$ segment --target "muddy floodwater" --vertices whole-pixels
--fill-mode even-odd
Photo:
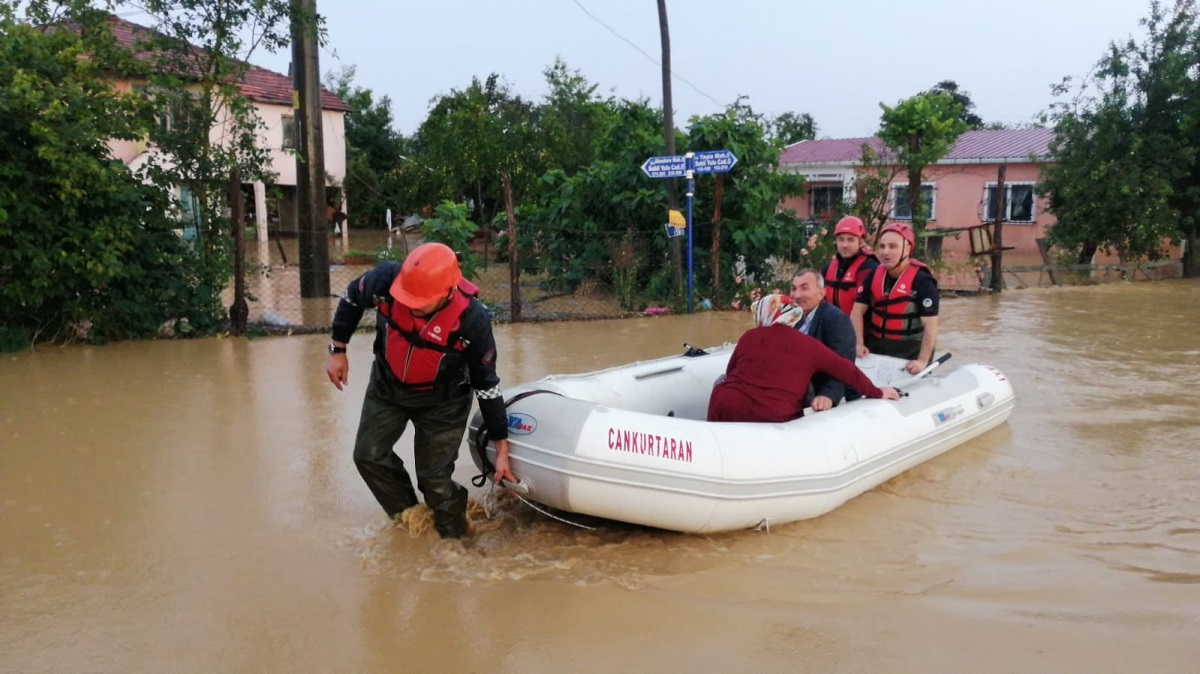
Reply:
[[[0,359],[0,671],[7,672],[792,672],[1198,672],[1200,662],[1200,283],[1179,281],[1024,291],[944,302],[940,350],[954,353],[951,363],[984,362],[1003,370],[1013,382],[1019,399],[1009,423],[859,497],[822,518],[760,531],[694,537],[604,522],[592,532],[543,517],[522,504],[472,487],[472,495],[493,515],[461,549],[390,527],[353,467],[350,453],[370,357],[370,336],[361,332],[350,345],[350,387],[339,393],[324,378],[326,336],[150,342],[39,348]],[[750,324],[748,314],[703,314],[617,321],[496,326],[505,384],[678,353],[683,342],[706,346],[736,339]],[[464,450],[456,475],[464,484],[475,472]],[[397,449],[411,458],[410,436]]]

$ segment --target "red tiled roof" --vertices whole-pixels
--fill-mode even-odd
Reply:
[[[293,105],[293,87],[291,79],[284,75],[247,63],[248,68],[239,87],[241,93],[251,100],[264,103],[289,106]],[[155,35],[157,31],[130,22],[115,16],[110,16],[107,21],[114,36],[120,45],[131,48]],[[321,107],[326,110],[347,112],[353,110],[350,106],[322,86],[321,91]],[[139,57],[149,59],[148,53],[138,53]]]
[[[1031,155],[1043,159],[1049,156],[1049,146],[1054,134],[1052,129],[1033,128],[1010,130],[985,130],[969,131],[961,135],[951,150],[941,162],[964,162],[990,160],[1027,161]],[[878,137],[803,141],[785,148],[780,158],[780,164],[810,164],[857,163],[861,160],[863,144],[869,144],[884,157],[890,156]]]

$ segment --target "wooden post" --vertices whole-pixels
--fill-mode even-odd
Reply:
[[[520,322],[522,306],[520,283],[520,272],[519,249],[517,244],[518,232],[518,225],[515,216],[515,210],[510,175],[506,170],[501,174],[508,228],[507,242],[510,272],[510,300],[511,306],[510,313],[512,323]]]
[[[245,266],[244,262],[245,216],[244,198],[239,171],[236,167],[232,170],[230,178],[229,197],[231,216],[231,228],[234,241],[233,259],[234,267],[234,300],[229,310],[231,334],[235,336],[245,335],[248,313],[248,307],[245,295]]]
[[[298,221],[300,292],[302,298],[327,298],[330,294],[329,253],[329,232],[324,217],[327,204],[320,95],[316,0],[292,0],[292,55],[294,80],[293,102],[297,135],[296,152],[296,173]]]
[[[1052,285],[1059,285],[1057,281],[1053,267],[1054,262],[1050,259],[1049,250],[1049,246],[1045,238],[1035,239],[1043,264],[1047,267],[1046,271],[1049,276]],[[1039,283],[1040,281],[1040,271],[1039,273]]]
[[[993,249],[991,255],[991,291],[998,293],[1003,290],[1003,273],[1002,262],[1003,252],[1002,248],[1003,242],[1002,232],[1003,224],[1006,214],[1006,191],[1005,187],[1006,171],[1006,164],[1001,164],[998,169],[998,177],[996,189],[996,195],[997,207],[992,240]]]
[[[724,173],[718,173],[715,177],[713,224],[712,236],[711,255],[712,295],[711,301],[714,310],[720,307],[720,278],[719,265],[720,253],[721,215],[724,187]]]
[[[661,50],[664,127],[665,155],[675,155],[675,140],[673,120],[673,108],[671,78],[671,62],[670,39],[666,0],[656,0],[659,19]],[[669,246],[672,268],[672,276],[674,289],[677,296],[683,296],[683,268],[682,237],[672,237],[669,242]],[[670,177],[667,181],[668,201],[668,211],[678,209],[678,200],[675,179]]]

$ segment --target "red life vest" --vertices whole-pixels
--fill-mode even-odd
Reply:
[[[477,296],[478,287],[464,279],[460,283],[449,304],[431,317],[423,318],[415,316],[410,308],[394,301],[377,304],[377,311],[386,319],[385,358],[396,380],[406,388],[430,389],[434,386],[441,363],[447,353],[463,352],[470,343],[457,334],[461,326],[460,318],[470,305],[470,297]]]
[[[876,339],[903,340],[919,340],[923,329],[913,288],[919,269],[928,269],[925,265],[915,260],[910,259],[909,264],[896,281],[889,293],[885,293],[884,282],[888,271],[882,266],[876,268],[870,280],[872,301],[869,334]]]
[[[859,285],[859,273],[868,256],[859,252],[840,279],[837,274],[839,263],[836,254],[831,260],[827,266],[824,277],[825,289],[825,298],[831,304],[841,309],[846,315],[850,315],[857,295],[857,289]]]

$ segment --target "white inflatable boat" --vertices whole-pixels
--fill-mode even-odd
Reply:
[[[558,376],[506,390],[511,467],[521,483],[509,486],[530,500],[565,511],[682,532],[712,532],[774,525],[818,516],[897,475],[1005,422],[1014,406],[1014,390],[1003,374],[983,364],[938,368],[936,364],[916,378],[901,371],[901,360],[872,355],[857,362],[876,384],[898,386],[907,395],[898,401],[863,399],[785,423],[710,423],[704,420],[714,380],[723,373],[734,346],[727,344],[704,352],[636,363],[587,374]],[[481,471],[489,472],[495,448],[480,431],[481,418],[477,412],[471,423],[470,444],[473,459]]]

